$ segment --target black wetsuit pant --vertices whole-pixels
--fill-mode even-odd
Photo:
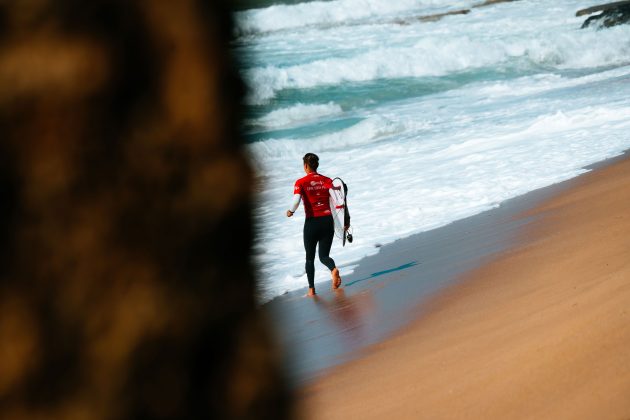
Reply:
[[[332,271],[335,267],[335,262],[329,255],[332,244],[334,233],[334,224],[332,216],[325,216],[321,217],[312,217],[305,220],[303,235],[306,254],[306,262],[305,267],[310,288],[314,288],[314,274],[315,270],[314,265],[316,247],[319,242],[319,258],[321,262]]]

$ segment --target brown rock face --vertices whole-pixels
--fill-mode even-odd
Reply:
[[[287,393],[264,322],[255,308],[253,271],[249,259],[251,236],[250,205],[251,172],[240,148],[239,117],[243,89],[228,50],[231,27],[228,11],[223,1],[28,0],[0,3],[0,289],[0,418],[14,419],[233,418],[287,418],[289,407]]]

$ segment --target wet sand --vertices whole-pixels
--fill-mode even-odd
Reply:
[[[457,281],[443,284],[441,289],[416,299],[415,321],[392,337],[372,345],[360,358],[346,362],[300,388],[301,413],[307,418],[320,419],[411,418],[585,418],[630,419],[630,160],[627,156],[576,179],[545,197],[517,214],[488,218],[497,230],[505,230],[500,239],[472,227],[474,241],[466,246],[495,244],[504,250],[498,251],[492,245],[482,257],[474,250],[466,272],[455,276]],[[407,301],[406,291],[413,289],[413,277],[418,275],[418,266],[396,272],[398,277],[381,288],[395,291],[402,302]],[[395,297],[389,296],[386,307],[395,312]],[[384,254],[371,259],[382,265]],[[367,304],[366,313],[374,313],[374,305]],[[444,262],[453,262],[452,256],[444,255]],[[484,241],[483,232],[494,239]],[[465,238],[455,238],[456,243],[466,242]],[[401,287],[395,285],[406,282],[409,286]]]

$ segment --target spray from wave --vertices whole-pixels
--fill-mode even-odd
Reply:
[[[267,129],[272,129],[289,128],[294,126],[311,122],[324,117],[329,117],[343,113],[341,106],[332,102],[325,104],[306,104],[298,103],[290,107],[278,109],[271,112],[264,116],[249,122],[246,124],[255,127],[261,127]]]

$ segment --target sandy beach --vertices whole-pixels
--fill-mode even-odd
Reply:
[[[626,157],[571,181],[571,186],[515,218],[529,221],[516,234],[516,241],[492,260],[460,276],[458,282],[435,295],[412,324],[393,337],[372,346],[364,356],[339,366],[300,391],[300,413],[311,419],[422,418],[475,418],[512,419],[517,418],[630,419],[630,234],[630,159]]]

